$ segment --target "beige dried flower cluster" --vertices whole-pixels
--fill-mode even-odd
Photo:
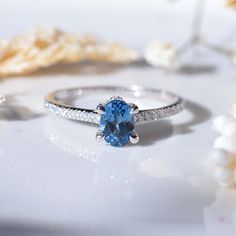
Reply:
[[[0,76],[18,75],[32,72],[38,70],[39,68],[46,67],[60,63],[71,63],[83,61],[119,63],[128,63],[138,59],[138,55],[136,51],[115,43],[107,43],[95,37],[86,35],[84,36],[79,36],[75,34],[64,32],[60,30],[52,28],[53,29],[37,28],[26,33],[15,37],[9,41],[0,41]]]
[[[227,6],[231,7],[236,9],[236,0],[226,0],[225,2]]]

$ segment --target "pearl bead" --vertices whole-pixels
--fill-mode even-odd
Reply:
[[[225,185],[225,186],[229,186],[233,184],[234,182],[234,171],[232,169],[221,167],[217,167],[214,172],[214,177],[218,183],[222,186]]]
[[[233,119],[235,118],[233,118],[229,116],[220,116],[216,118],[213,121],[213,129],[214,129],[218,132],[222,133],[225,125],[228,123],[235,120]]]
[[[232,155],[230,155],[227,151],[220,149],[215,149],[212,153],[210,159],[211,157],[211,161],[216,165],[224,166],[228,166],[232,161]]]
[[[228,137],[222,136],[218,138],[217,138],[214,143],[214,148],[218,149],[222,149],[229,152],[234,154],[235,152],[236,154],[236,138],[234,137]]]

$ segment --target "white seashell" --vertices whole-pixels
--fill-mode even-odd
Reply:
[[[215,140],[214,144],[214,148],[218,149],[222,149],[228,152],[232,153],[236,153],[236,138],[234,137],[229,137],[221,136]]]
[[[223,167],[217,167],[214,171],[214,177],[217,182],[222,186],[225,185],[225,186],[229,186],[233,184],[234,182],[234,171],[231,169]]]
[[[215,149],[212,153],[210,157],[210,160],[216,165],[223,166],[227,166],[232,162],[233,158],[234,157],[227,152],[227,151],[220,149]]]
[[[220,116],[214,119],[213,122],[213,129],[220,133],[222,133],[225,125],[229,123],[230,122],[234,121],[234,118],[230,116],[223,115],[221,116]]]
[[[169,67],[174,65],[177,61],[177,51],[175,47],[170,44],[156,41],[157,42],[150,43],[146,48],[144,52],[144,57],[149,64],[156,67],[156,66],[163,67]]]

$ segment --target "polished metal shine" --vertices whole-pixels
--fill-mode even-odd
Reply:
[[[95,110],[76,107],[71,106],[62,102],[66,99],[73,98],[78,98],[83,95],[90,93],[102,93],[114,91],[115,92],[127,92],[135,97],[139,97],[143,96],[150,95],[155,99],[166,100],[167,103],[170,103],[167,106],[156,108],[142,110],[140,109],[134,116],[135,124],[138,124],[149,121],[156,120],[174,115],[182,111],[184,107],[184,100],[181,98],[171,93],[162,90],[146,88],[139,86],[124,87],[106,86],[102,87],[98,86],[96,87],[86,87],[67,89],[59,90],[49,94],[45,100],[45,108],[48,112],[53,114],[64,118],[99,124],[100,116],[99,112]]]
[[[157,101],[157,106],[149,109],[141,109],[135,104],[129,102],[130,111],[133,117],[135,125],[140,124],[144,122],[152,121],[168,117],[176,114],[183,110],[184,106],[184,100],[181,98],[171,93],[161,90],[156,89],[152,89],[134,85],[129,87],[107,86],[85,87],[68,89],[64,89],[56,91],[48,95],[45,100],[45,107],[46,111],[52,114],[59,116],[63,118],[75,120],[97,124],[100,124],[101,115],[105,113],[105,103],[99,103],[96,109],[87,109],[70,105],[71,101],[77,100],[82,96],[94,94],[104,94],[108,93],[115,94],[120,94],[122,93],[131,95],[136,98],[144,98],[148,97]],[[135,130],[130,136],[130,142],[137,143],[139,139],[138,135]],[[103,137],[103,135],[99,130],[96,135],[96,139],[100,141]],[[123,98],[118,96],[114,96],[109,99],[106,103],[114,99],[118,99],[122,100]],[[161,101],[168,105],[162,107],[158,107],[158,101]]]

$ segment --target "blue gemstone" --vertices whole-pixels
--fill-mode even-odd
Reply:
[[[129,137],[132,132],[133,132],[134,128],[134,120],[132,115],[130,106],[125,102],[121,100],[117,99],[109,102],[105,105],[105,113],[101,115],[100,124],[100,130],[103,132],[105,141],[113,146],[120,147],[126,145],[129,141]]]

